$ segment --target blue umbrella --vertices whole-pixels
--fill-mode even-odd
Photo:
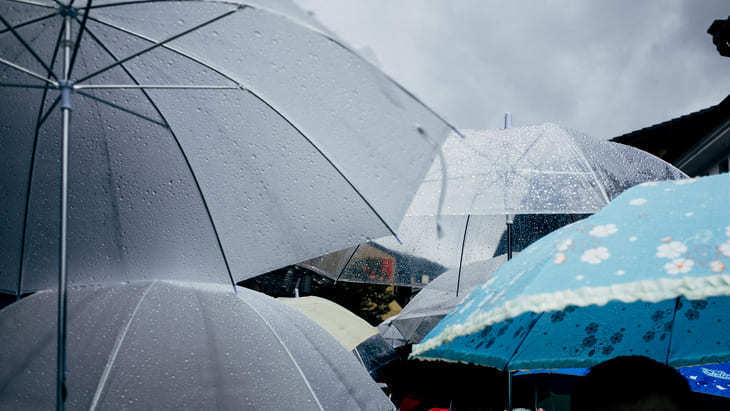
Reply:
[[[488,282],[474,290],[465,301],[440,322],[412,351],[417,358],[460,361],[510,370],[545,368],[588,367],[619,355],[644,355],[675,367],[730,361],[730,319],[726,316],[730,309],[730,180],[728,174],[705,178],[657,183],[644,183],[625,192],[593,216],[565,227],[541,239],[498,270]]]
[[[681,367],[678,370],[687,380],[692,390],[696,392],[706,394],[723,397],[730,398],[730,363],[722,363],[709,365]],[[590,371],[586,368],[565,368],[556,370],[540,369],[517,372],[514,377],[530,378],[533,376],[551,376],[560,375],[577,378],[584,376]],[[635,370],[635,372],[641,372],[641,370]]]

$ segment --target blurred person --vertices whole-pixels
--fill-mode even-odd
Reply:
[[[571,411],[693,411],[692,394],[686,379],[675,369],[646,357],[640,356],[621,356],[606,361],[591,368],[589,373],[577,384],[571,396]]]

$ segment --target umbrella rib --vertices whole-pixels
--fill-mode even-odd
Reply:
[[[354,184],[314,142],[298,127],[292,121],[265,99],[247,86],[241,84],[231,76],[209,64],[197,58],[175,48],[164,44],[167,41],[158,42],[145,36],[119,26],[106,22],[90,16],[90,19],[96,22],[121,31],[125,33],[153,43],[152,47],[163,47],[195,62],[217,73],[235,83],[242,89],[249,93],[272,110],[289,125],[313,147],[334,169],[350,186],[376,216],[398,242],[402,243],[396,232],[377,211]],[[230,11],[227,15],[236,11]],[[436,147],[441,147],[437,144]]]
[[[344,173],[340,168],[335,165],[333,160],[328,157],[321,149],[288,118],[271,104],[263,98],[249,89],[244,89],[272,110],[288,124],[316,150],[345,181],[355,192],[387,229],[398,242],[402,244],[402,242],[395,231],[365,197],[355,185]]]
[[[347,267],[350,263],[352,259],[362,244],[362,243],[357,245],[352,253],[343,267],[335,280],[336,284],[344,273]]]
[[[157,282],[155,281],[150,284],[145,290],[139,300],[131,314],[129,319],[119,335],[118,335],[99,381],[90,406],[89,410],[95,410],[97,407],[103,391],[113,366],[130,327],[142,303],[149,292]]]
[[[45,77],[29,69],[19,65],[0,57],[0,63],[24,73],[43,81],[56,87],[58,87],[58,83],[55,81]],[[53,75],[53,73],[50,74]]]
[[[21,88],[42,89],[47,89],[47,86],[35,85],[31,84],[13,83],[6,83],[0,82],[0,87],[15,88]]]
[[[280,335],[279,335],[271,324],[251,303],[247,302],[244,298],[238,297],[240,301],[241,301],[257,314],[274,336],[295,366],[297,370],[320,410],[324,411],[324,408],[321,403],[300,366],[289,349],[284,342]]]
[[[233,277],[229,262],[221,241],[216,225],[206,199],[196,175],[190,162],[179,140],[169,124],[162,112],[145,89],[140,90],[158,114],[163,121],[173,138],[184,160],[187,167],[190,172],[198,192],[211,225],[227,271],[230,280],[235,293],[237,293],[236,283]],[[118,59],[110,49],[87,27],[85,29],[93,40],[114,60],[118,62]],[[123,71],[127,74],[134,83],[139,83],[129,70],[125,67],[123,63],[118,64]]]
[[[52,70],[38,55],[22,36],[20,36],[14,28],[14,27],[10,25],[6,19],[0,14],[0,20],[10,31],[13,35],[27,50],[42,66],[45,69],[49,72],[50,76],[57,80],[59,79]]]
[[[468,227],[470,219],[471,214],[467,214],[467,216],[462,243],[459,264],[457,279],[456,292],[456,298],[459,294],[460,282],[460,278],[462,270],[462,265],[465,245],[466,237],[467,237]]]
[[[61,98],[60,94],[59,94],[43,116],[42,117],[38,126],[39,127],[43,124],[50,115],[55,107],[59,104]]]
[[[20,23],[17,24],[12,27],[13,29],[17,29],[25,26],[40,22],[47,19],[55,16],[59,14],[55,12],[44,16],[33,19]],[[0,34],[6,33],[7,32],[11,30],[10,28],[5,28],[7,29],[0,30]]]
[[[217,89],[233,89],[238,90],[242,87],[238,86],[214,85],[193,85],[195,84],[187,85],[157,85],[153,84],[149,85],[139,84],[119,84],[115,85],[109,84],[99,85],[82,84],[78,85],[74,85],[74,89],[78,90],[79,89],[200,89],[204,90]]]
[[[86,93],[82,91],[78,91],[78,94],[98,102],[109,106],[140,118],[161,126],[166,128],[170,128],[167,124],[134,111],[121,106],[93,95]]]
[[[22,292],[22,286],[25,250],[25,241],[30,209],[30,200],[36,157],[40,128],[42,124],[43,112],[47,95],[49,90],[46,83],[42,96],[36,121],[36,125],[34,133],[33,144],[29,169],[25,200],[24,212],[23,229],[21,235],[21,245],[16,298],[19,299]],[[56,58],[60,47],[61,41],[65,29],[61,25],[54,49],[51,62],[51,68],[55,64]]]
[[[536,319],[532,322],[519,343],[508,360],[505,364],[505,371],[509,372],[509,365],[515,357],[522,345],[526,340],[531,331],[544,314],[544,312],[541,312]]]
[[[128,61],[162,46],[167,43],[215,22],[228,16],[240,10],[238,7],[237,9],[229,11],[206,21],[193,27],[176,34],[164,40],[155,43],[150,46],[128,56],[118,60],[111,64],[81,78],[76,82],[81,82],[87,80],[122,64]]]
[[[673,336],[674,332],[673,331],[676,319],[676,315],[679,309],[681,302],[681,296],[676,297],[673,313],[672,327],[672,331],[669,336],[669,338],[666,355],[665,361],[665,365],[669,366]]]
[[[69,79],[73,70],[75,66],[77,55],[87,22],[91,4],[93,0],[88,0],[87,7],[84,11],[84,15],[80,26],[76,40],[74,43],[74,49],[71,56],[68,74]],[[70,0],[69,7],[73,5],[74,0]]]
[[[569,146],[583,161],[586,167],[594,177],[594,180],[599,188],[602,195],[607,205],[611,201],[605,190],[603,186],[599,180],[593,169],[581,150],[573,144]]]
[[[8,1],[25,5],[35,6],[40,7],[52,9],[56,9],[57,8],[48,4],[41,3],[28,0],[5,0]],[[65,6],[57,0],[53,0],[60,6]]]
[[[216,3],[261,10],[288,20],[290,23],[312,32],[331,42],[357,58],[372,68],[376,69],[391,83],[415,101],[447,126],[461,138],[465,138],[461,131],[426,104],[414,94],[408,90],[393,78],[378,68],[347,45],[327,34],[309,25],[271,9],[260,7],[256,5],[244,4],[218,0],[182,0],[180,1],[203,2]],[[100,5],[92,6],[92,8],[96,8],[120,6],[135,4],[159,2],[163,0],[136,0],[138,1],[107,3]],[[440,146],[441,145],[431,141],[434,145]]]

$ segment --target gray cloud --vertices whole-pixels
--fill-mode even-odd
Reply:
[[[719,56],[705,31],[714,19],[727,17],[730,11],[726,0],[612,1],[562,1],[553,0],[510,2],[475,0],[459,0],[438,2],[373,0],[363,1],[297,0],[300,5],[313,11],[322,22],[355,47],[367,47],[372,50],[382,68],[459,127],[468,128],[500,128],[504,111],[513,112],[515,126],[553,121],[605,139],[713,105],[730,93],[730,59]]]

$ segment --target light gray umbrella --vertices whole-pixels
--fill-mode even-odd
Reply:
[[[405,267],[406,273],[390,277],[390,284],[420,287],[447,269],[456,269],[472,262],[484,260],[500,254],[522,249],[542,236],[587,214],[595,213],[623,191],[641,182],[685,178],[685,174],[657,157],[632,147],[598,139],[552,124],[492,131],[465,131],[466,139],[453,134],[443,144],[443,156],[437,157],[425,178],[399,228],[400,244],[392,238],[381,238],[373,241],[378,247],[415,258],[426,258],[435,266],[446,267],[440,271],[424,269],[424,265]],[[344,281],[371,282],[371,276],[356,264],[365,257],[372,257],[369,248],[362,248],[311,260],[305,263]],[[396,262],[391,271],[398,272],[405,269]]]
[[[0,168],[0,288],[17,295],[59,285],[59,328],[63,329],[65,283],[80,284],[166,278],[234,283],[257,274],[384,235],[392,235],[450,126],[413,96],[320,27],[313,18],[288,1],[222,0],[201,1],[69,0],[1,0],[0,9],[0,119]],[[61,364],[64,341],[59,341]]]
[[[251,290],[241,289],[235,294],[225,285],[160,281],[144,281],[122,285],[71,287],[69,293],[67,405],[68,409],[358,409],[393,409],[392,405],[354,356],[324,330],[301,313],[274,299]],[[0,409],[51,409],[55,400],[55,291],[42,291],[0,310],[0,393]]]
[[[499,267],[507,261],[506,255],[504,254],[482,261],[473,262],[463,266],[460,274],[458,269],[453,269],[444,273],[419,291],[411,301],[395,316],[390,318],[388,324],[382,324],[381,332],[386,335],[400,335],[402,340],[412,344],[419,343],[432,328],[444,317],[464,300],[474,288],[485,283]],[[402,341],[394,341],[398,345]],[[394,328],[393,332],[387,329]]]
[[[61,176],[62,124],[69,126],[67,257],[70,283],[95,283],[171,277],[183,280],[237,281],[377,237],[393,234],[450,126],[388,77],[317,26],[313,18],[287,1],[76,1],[73,8],[52,1],[1,0],[0,5],[0,114],[3,176],[1,186],[0,288],[16,294],[52,287],[57,283]],[[63,122],[60,106],[71,105],[72,122]],[[66,71],[72,84],[62,82]]]

